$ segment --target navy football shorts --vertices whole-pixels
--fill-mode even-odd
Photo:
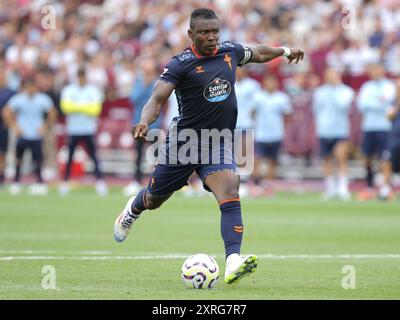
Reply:
[[[8,130],[6,129],[0,128],[0,153],[5,154],[7,152],[8,146]]]
[[[399,143],[391,146],[390,151],[390,159],[392,166],[392,168],[393,172],[398,173],[400,173],[400,145]]]
[[[42,151],[42,140],[31,140],[20,138],[17,139],[16,150],[16,159],[21,160],[25,151],[25,150],[30,149],[32,154],[32,160],[34,161],[41,162],[43,158]]]
[[[281,147],[281,142],[274,142],[268,143],[260,142],[256,142],[255,145],[255,150],[257,155],[264,158],[271,159],[275,161],[277,161],[279,152]]]
[[[321,138],[319,139],[320,149],[320,154],[322,158],[324,158],[332,155],[333,151],[335,147],[338,143],[343,141],[347,141],[347,138]]]
[[[205,185],[205,180],[208,175],[218,172],[228,170],[234,171],[236,174],[236,163],[231,163],[229,164],[193,164],[181,165],[159,164],[156,165],[151,175],[147,189],[152,195],[159,196],[163,196],[176,191],[189,184],[188,180],[194,171],[195,171],[203,183],[203,187],[208,191],[212,191]]]
[[[376,131],[374,132],[364,132],[363,138],[362,149],[365,156],[370,157],[376,155],[379,159],[383,159],[386,151],[386,154],[389,150],[389,143],[390,133],[385,131]]]

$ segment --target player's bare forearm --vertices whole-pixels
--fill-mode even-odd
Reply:
[[[140,123],[146,124],[149,125],[153,123],[159,116],[161,111],[162,103],[160,100],[153,96],[152,95],[144,107],[142,111]]]
[[[258,63],[265,63],[270,61],[278,57],[282,57],[285,52],[283,48],[276,48],[261,44],[254,47],[252,47],[253,54],[249,62]],[[304,58],[304,53],[301,49],[294,48],[290,49],[290,54],[287,58],[290,64],[294,59],[296,64],[297,63]]]
[[[163,81],[158,80],[156,83],[152,94],[148,101],[145,105],[142,111],[140,123],[136,124],[132,131],[135,139],[142,139],[146,137],[148,130],[149,125],[153,123],[157,119],[160,114],[162,106],[167,100],[175,88],[173,84]]]

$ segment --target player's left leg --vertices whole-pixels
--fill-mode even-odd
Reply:
[[[243,227],[240,200],[239,197],[239,176],[232,170],[218,170],[208,174],[203,180],[205,185],[212,191],[219,204],[221,212],[221,233],[225,246],[226,260],[225,283],[233,283],[250,274],[256,270],[258,260],[255,255],[240,256],[240,254],[243,232]],[[207,169],[200,171],[200,176],[204,176]]]
[[[48,189],[47,185],[43,183],[41,169],[43,161],[42,142],[42,140],[32,140],[30,141],[29,142],[29,148],[31,149],[33,164],[34,162],[34,172],[36,176],[37,182],[37,184],[33,184],[29,190],[31,194],[36,195],[45,195],[48,193]]]
[[[153,210],[158,208],[167,200],[171,197],[173,193],[188,184],[188,179],[193,172],[195,167],[194,165],[171,165],[157,164],[152,173],[148,186],[140,191],[137,195],[130,198],[121,214],[117,218],[114,224],[114,237],[117,242],[121,242],[125,240],[134,222],[139,218],[143,211],[148,210]]]
[[[0,128],[0,189],[4,181],[5,161],[7,151],[8,147],[8,130]]]
[[[347,140],[340,140],[335,144],[333,152],[336,159],[338,163],[339,170],[338,183],[338,188],[337,192],[340,199],[346,201],[351,199],[351,194],[349,190],[348,167],[348,161],[349,145]]]
[[[83,141],[84,141],[87,147],[89,156],[92,160],[94,164],[94,166],[95,172],[94,172],[96,179],[96,191],[99,196],[106,196],[108,193],[108,187],[104,180],[103,181],[102,173],[100,170],[98,160],[96,154],[96,147],[94,141],[94,137],[93,135],[83,136]]]

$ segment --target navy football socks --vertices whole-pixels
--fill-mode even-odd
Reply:
[[[243,228],[241,210],[240,199],[233,199],[227,202],[223,202],[220,204],[221,216],[221,233],[224,243],[225,247],[226,257],[234,253],[240,254],[241,242],[242,244]]]

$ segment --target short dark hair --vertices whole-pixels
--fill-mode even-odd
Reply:
[[[217,19],[218,21],[218,18],[214,11],[210,9],[206,8],[200,8],[195,10],[191,13],[190,20],[190,29],[193,29],[194,25],[194,20],[199,19],[206,19],[210,20]]]
[[[80,67],[77,72],[77,76],[80,77],[85,77],[86,73],[86,71],[84,67]]]

